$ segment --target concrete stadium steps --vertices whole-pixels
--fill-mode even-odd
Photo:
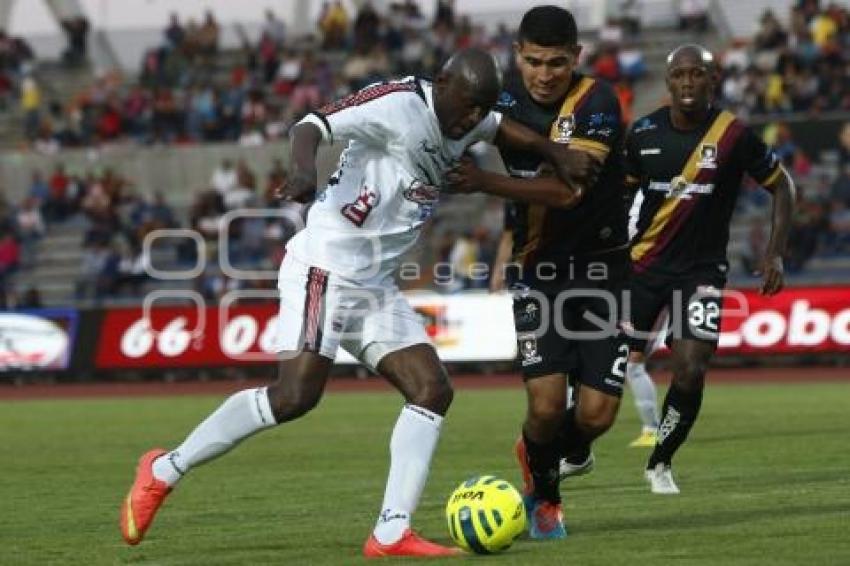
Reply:
[[[24,116],[20,109],[20,102],[16,100],[12,100],[5,111],[0,112],[0,149],[7,150],[17,150],[24,147],[26,142],[24,132]]]
[[[813,271],[845,271],[850,272],[850,256],[842,255],[832,255],[828,256],[821,256],[811,259],[806,265],[806,269]]]
[[[91,69],[87,66],[71,68],[65,68],[60,62],[40,60],[35,68],[34,76],[42,92],[42,101],[41,114],[43,119],[47,117],[48,107],[51,101],[59,101],[64,106],[78,94],[93,83],[94,77]],[[10,150],[26,148],[27,144],[24,129],[24,117],[18,100],[13,100],[6,111],[0,113],[0,149]]]
[[[83,257],[82,243],[86,226],[75,218],[63,223],[49,225],[47,234],[36,245],[36,259],[34,267],[19,271],[15,278],[15,286],[20,293],[31,287],[38,289],[45,306],[64,306],[73,304],[74,288]]]
[[[94,70],[88,65],[68,68],[58,61],[41,61],[36,70],[35,76],[43,90],[45,97],[44,101],[45,105],[51,100],[56,100],[65,105],[80,93],[88,89],[95,81]]]
[[[46,306],[61,306],[73,304],[75,285],[80,273],[84,252],[82,244],[87,226],[82,217],[75,217],[63,223],[50,225],[47,234],[36,245],[36,261],[34,266],[20,271],[15,275],[15,287],[20,292],[32,287],[37,287]],[[152,257],[155,265],[161,269],[166,269],[174,264],[177,252],[172,248],[153,250]],[[186,288],[186,283],[166,281],[148,284],[148,288]],[[123,241],[117,245],[122,250]]]
[[[780,21],[786,26],[789,21],[790,9],[796,2],[792,0],[715,0],[715,9],[719,10],[722,17],[729,26],[731,34],[735,37],[751,37],[758,31],[760,18],[766,9],[771,9]]]

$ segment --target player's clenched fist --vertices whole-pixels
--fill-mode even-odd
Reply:
[[[317,173],[314,168],[312,171],[296,170],[283,183],[282,185],[275,189],[275,197],[280,199],[304,202],[311,200],[315,193],[317,186]]]
[[[547,159],[554,168],[558,177],[571,187],[589,187],[595,184],[602,166],[601,161],[586,151],[574,149],[570,149],[568,145],[550,142],[547,147]]]
[[[479,169],[469,157],[465,156],[450,170],[446,174],[445,179],[450,191],[456,193],[473,193],[481,190],[484,181],[481,169]]]
[[[784,286],[784,270],[782,256],[768,256],[763,261],[761,267],[757,273],[761,276],[763,281],[760,291],[761,295],[772,296],[778,293]]]

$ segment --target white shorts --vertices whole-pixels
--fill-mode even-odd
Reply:
[[[277,344],[277,353],[311,351],[334,360],[339,346],[373,370],[386,354],[417,344],[431,344],[420,317],[401,294],[391,276],[374,281],[355,281],[339,277],[323,269],[305,264],[288,253],[281,264],[278,283],[280,298]]]

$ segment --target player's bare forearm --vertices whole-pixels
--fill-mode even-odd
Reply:
[[[504,230],[500,238],[495,259],[492,266],[489,290],[493,293],[504,290],[505,284],[505,265],[509,262],[513,244],[513,233],[509,230]]]
[[[769,296],[774,295],[780,291],[784,285],[784,270],[782,257],[785,252],[790,231],[796,194],[794,184],[787,172],[783,169],[781,174],[772,187],[773,195],[773,208],[771,234],[766,253],[761,269],[762,279],[761,293]]]
[[[559,208],[570,208],[578,203],[583,193],[583,189],[579,187],[575,189],[569,187],[562,181],[556,177],[542,177],[531,179],[520,179],[481,170],[480,186],[479,191],[485,193],[517,201]]]
[[[322,138],[321,131],[315,125],[308,123],[302,123],[295,126],[291,134],[291,157],[292,171],[283,188],[281,196],[297,200],[311,197],[317,187],[317,171],[316,160],[317,150]]]
[[[782,256],[785,252],[792,222],[796,192],[794,184],[788,173],[783,170],[773,187],[773,205],[771,234],[767,249],[767,256]]]
[[[545,155],[547,151],[547,146],[550,142],[544,137],[527,127],[507,117],[503,117],[500,123],[496,138],[494,144],[501,148],[508,148],[519,149],[540,154]]]
[[[581,192],[580,188],[593,185],[598,175],[604,158],[600,159],[596,156],[584,151],[572,149],[566,145],[554,142],[523,125],[508,118],[502,118],[495,142],[498,147],[508,147],[538,154],[552,166],[555,172],[562,181],[577,193]]]

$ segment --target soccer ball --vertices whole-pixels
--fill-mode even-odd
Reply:
[[[459,547],[482,555],[505,551],[526,528],[526,513],[520,493],[508,482],[489,475],[474,477],[464,482],[456,488],[450,496],[446,506],[446,514],[450,536]]]

